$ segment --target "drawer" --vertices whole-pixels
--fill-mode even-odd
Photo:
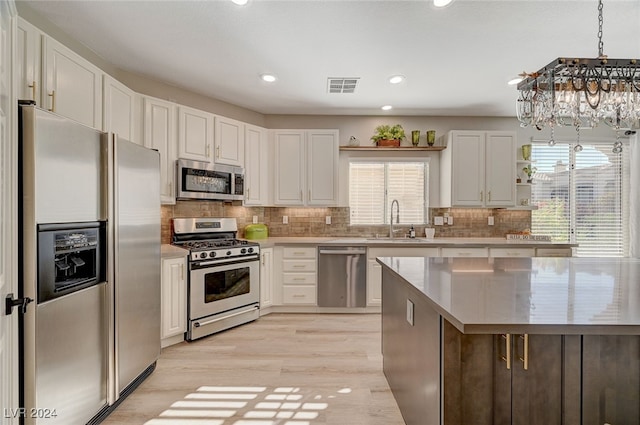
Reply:
[[[284,259],[283,262],[283,266],[282,271],[287,272],[316,272],[316,259],[310,260],[288,260]]]
[[[536,257],[572,257],[572,248],[536,248]]]
[[[317,281],[316,274],[314,273],[283,273],[283,284],[304,285],[315,285]]]
[[[308,304],[315,305],[317,304],[316,297],[316,285],[283,285],[283,304]]]
[[[386,248],[368,248],[368,259],[374,259],[377,257],[440,257],[440,248],[436,247],[390,247]]]
[[[489,255],[488,248],[483,248],[479,247],[475,248],[454,248],[443,247],[441,250],[441,256],[444,257],[488,257]]]
[[[316,255],[317,247],[283,247],[283,258],[304,258],[315,259]]]
[[[535,257],[535,248],[489,248],[490,257]]]

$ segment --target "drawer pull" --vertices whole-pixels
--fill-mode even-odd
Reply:
[[[305,281],[305,279],[303,278],[295,278],[292,280],[297,281]]]
[[[523,334],[525,335],[520,335],[520,339],[523,340],[523,357],[519,357],[520,361],[522,361],[524,370],[528,370],[529,358],[529,335],[527,334]]]
[[[293,265],[292,268],[300,269],[302,268],[306,268],[306,266],[304,265]]]
[[[296,294],[291,297],[296,298],[304,298],[307,296],[299,294]]]

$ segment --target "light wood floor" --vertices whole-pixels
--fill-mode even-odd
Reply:
[[[106,419],[102,424],[192,425],[404,425],[403,420],[382,371],[380,314],[270,314],[254,322],[190,343],[185,342],[164,349],[153,374]]]

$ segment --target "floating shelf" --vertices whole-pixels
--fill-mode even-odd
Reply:
[[[339,149],[341,151],[409,151],[407,150],[416,151],[440,151],[444,150],[447,146],[421,146],[415,147],[411,146],[389,147],[362,146],[340,146]]]

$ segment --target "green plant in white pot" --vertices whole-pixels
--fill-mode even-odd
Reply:
[[[388,125],[380,125],[375,128],[375,134],[371,138],[374,144],[378,146],[400,146],[401,140],[405,138],[405,133],[403,127],[399,124],[397,124],[392,126]]]

